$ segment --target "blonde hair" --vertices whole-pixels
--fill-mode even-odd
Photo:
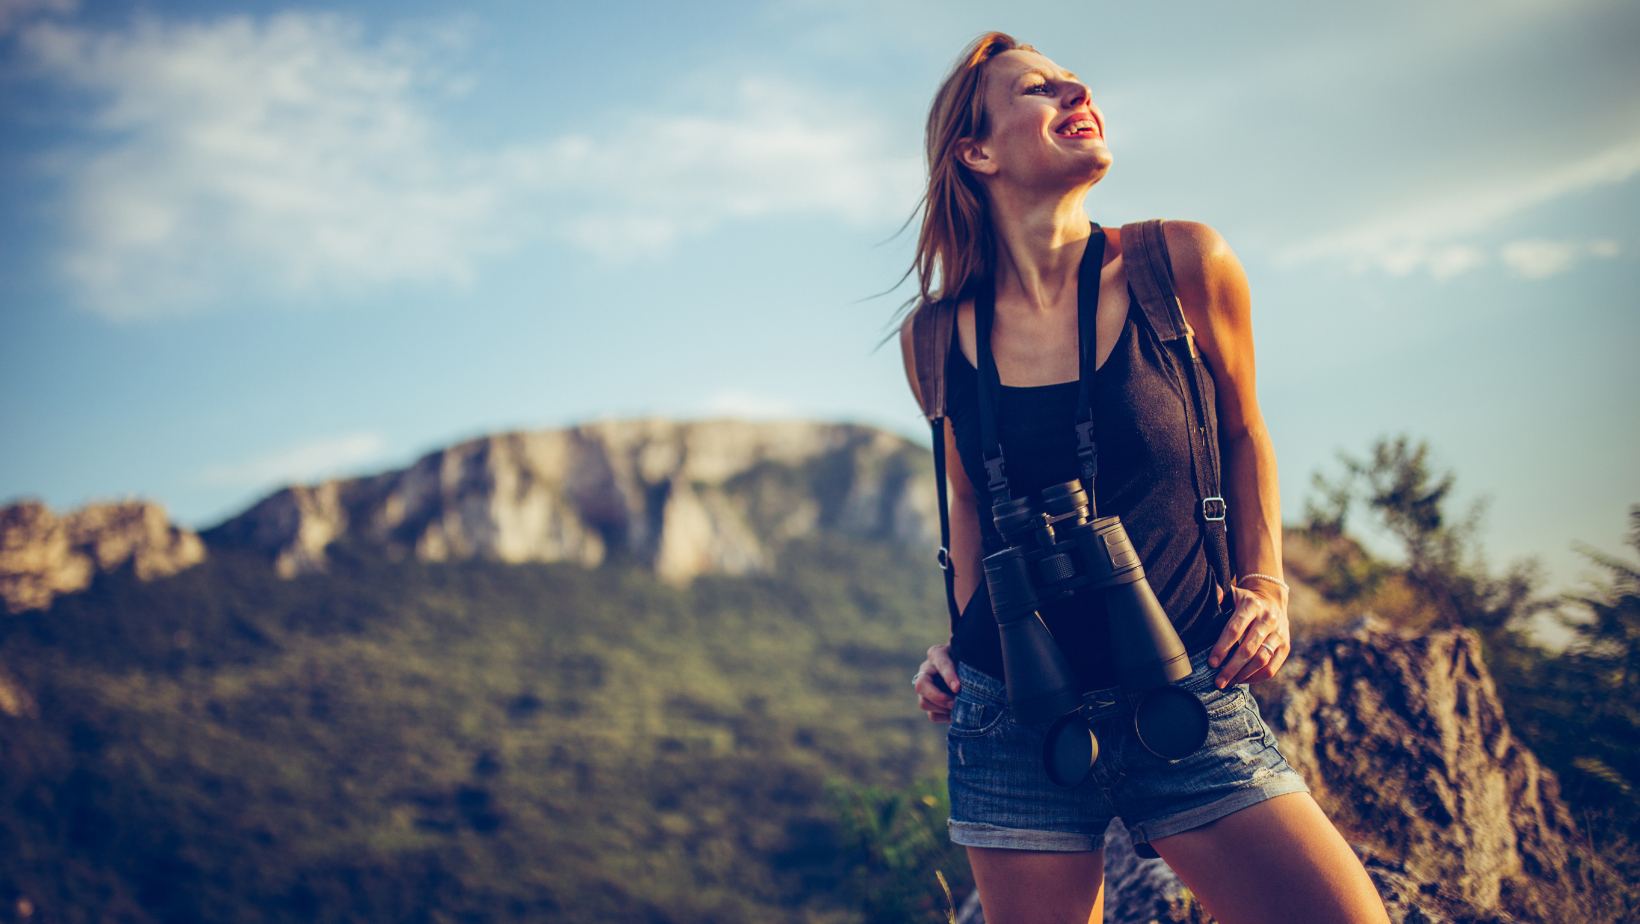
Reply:
[[[910,273],[916,274],[920,290],[909,305],[962,297],[968,288],[991,273],[994,251],[987,199],[979,180],[957,159],[958,144],[964,140],[984,140],[990,129],[984,103],[984,78],[988,61],[1009,50],[1035,51],[1003,32],[989,32],[976,39],[964,50],[934,96],[926,125],[925,144],[929,181],[921,205],[922,223]]]

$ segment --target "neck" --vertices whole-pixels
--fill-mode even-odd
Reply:
[[[997,247],[996,280],[999,306],[1005,303],[1032,311],[1047,312],[1064,304],[1065,296],[1074,290],[1083,253],[1091,232],[1089,219],[1082,204],[1091,184],[1067,193],[1044,196],[992,188],[989,203]]]

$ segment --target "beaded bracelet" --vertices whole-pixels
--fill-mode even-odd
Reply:
[[[1262,578],[1273,582],[1282,587],[1284,591],[1290,592],[1290,586],[1283,580],[1274,576],[1260,573],[1250,573],[1245,575],[1241,575],[1237,581],[1239,587],[1240,581],[1249,578]]]

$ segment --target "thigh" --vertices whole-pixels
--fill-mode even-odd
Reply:
[[[977,847],[969,846],[967,853],[981,899],[987,924],[1098,924],[1103,921],[1103,851],[1048,852]]]
[[[1339,922],[1343,924],[1385,924],[1388,920],[1382,902],[1359,860],[1308,793],[1293,793],[1266,800],[1197,828],[1152,841],[1152,845],[1220,924]]]

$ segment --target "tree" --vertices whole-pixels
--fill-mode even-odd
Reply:
[[[1587,620],[1564,620],[1576,634],[1576,641],[1550,667],[1546,692],[1555,693],[1573,715],[1560,717],[1567,770],[1562,771],[1568,794],[1586,804],[1602,806],[1604,819],[1614,834],[1621,828],[1628,839],[1640,843],[1640,567],[1585,547],[1582,552],[1611,576],[1582,594],[1568,595],[1568,601],[1586,612]],[[1630,508],[1630,545],[1640,554],[1640,507]]]
[[[1490,574],[1476,538],[1485,504],[1477,503],[1456,519],[1447,510],[1456,481],[1454,473],[1434,471],[1428,445],[1402,437],[1377,439],[1366,459],[1339,454],[1345,472],[1332,482],[1318,473],[1313,481],[1321,497],[1306,502],[1307,531],[1332,547],[1331,571],[1321,589],[1339,602],[1350,602],[1376,590],[1391,575],[1399,576],[1413,589],[1419,603],[1433,611],[1434,624],[1475,629],[1496,655],[1518,654],[1525,642],[1519,635],[1529,618],[1554,604],[1536,596],[1542,581],[1534,561],[1512,563],[1500,577]],[[1398,570],[1365,554],[1346,535],[1350,517],[1356,506],[1363,506],[1400,545],[1407,561]]]

